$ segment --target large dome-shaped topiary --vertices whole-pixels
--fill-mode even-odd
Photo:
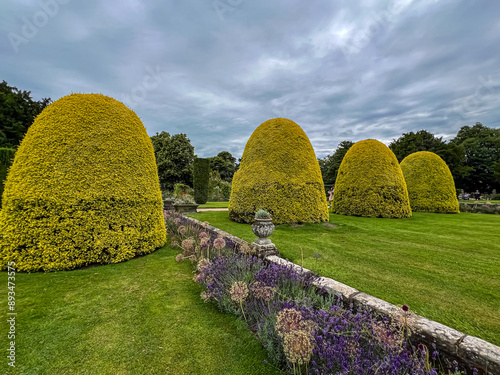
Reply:
[[[269,211],[272,215],[274,223],[319,222],[327,220],[329,216],[319,164],[309,140],[303,130],[293,121],[283,118],[275,118],[262,123],[252,134],[244,150],[239,170],[235,174],[233,178],[231,195],[229,203],[229,213],[231,220],[248,223],[254,221],[254,212],[261,208]]]
[[[0,213],[0,266],[4,270],[9,262],[14,262],[18,271],[58,270],[74,268],[95,263],[114,263],[126,260],[140,254],[150,253],[165,243],[166,235],[162,211],[162,201],[152,144],[141,121],[135,113],[119,101],[100,94],[71,94],[56,101],[43,110],[29,129],[16,154],[6,182],[3,197],[3,207]]]
[[[447,165],[439,156],[434,153],[426,151],[421,151],[408,155],[401,163],[401,167],[407,185],[411,207],[413,211],[419,211],[441,213],[459,213],[459,206],[453,177]]]
[[[368,139],[356,143],[349,149],[344,157],[339,169],[335,185],[333,201],[333,213],[355,216],[397,218],[411,217],[411,211],[406,184],[399,164],[395,155],[387,146],[376,140]]]

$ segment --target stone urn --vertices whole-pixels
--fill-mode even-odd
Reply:
[[[255,218],[255,220],[251,227],[252,227],[253,233],[258,237],[255,241],[256,244],[263,245],[272,244],[271,240],[267,238],[273,233],[275,227],[272,222],[272,218]]]

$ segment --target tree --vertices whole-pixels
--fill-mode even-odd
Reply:
[[[459,207],[453,177],[448,167],[441,157],[434,153],[426,151],[418,151],[407,156],[400,164],[406,183],[412,211],[430,212],[437,213],[459,213]]]
[[[224,181],[231,182],[234,174],[237,168],[236,165],[236,159],[227,151],[221,151],[216,156],[209,158],[211,170],[218,172],[220,176]]]
[[[324,185],[330,186],[334,184],[337,177],[338,170],[343,159],[345,155],[350,148],[354,143],[350,141],[345,140],[340,142],[336,149],[332,155],[328,155],[322,159],[318,159],[322,175]]]
[[[372,139],[367,139],[354,144],[346,154],[339,169],[334,192],[332,212],[339,214],[354,216],[398,218],[412,217],[407,188],[401,168],[394,154],[387,146],[380,142]]]
[[[10,262],[14,262],[18,271],[51,271],[75,268],[96,263],[118,263],[151,252],[165,244],[166,236],[161,197],[152,144],[141,120],[133,111],[117,100],[100,94],[71,94],[58,100],[44,110],[29,129],[16,153],[5,184],[3,206],[0,212],[0,269],[5,270]]]
[[[495,174],[496,165],[500,160],[500,129],[490,128],[483,125],[479,121],[473,126],[462,126],[455,138],[450,141],[450,143],[463,148],[465,156],[462,166],[470,170],[469,174],[462,176],[456,182],[457,187],[469,191],[474,191],[477,189],[483,192],[489,192],[500,187],[499,181]]]
[[[292,121],[284,118],[275,118],[262,123],[252,134],[245,147],[240,167],[233,179],[231,195],[228,207],[230,219],[237,222],[253,223],[255,212],[261,208],[271,212],[274,224],[306,222],[320,222],[328,220],[329,215],[319,165],[310,142],[307,136],[299,125]]]
[[[181,183],[192,186],[193,182],[193,172],[194,148],[185,134],[175,134],[171,136],[168,132],[162,132],[151,137],[154,149],[160,185],[162,191],[171,191],[176,183]]]
[[[399,162],[400,162],[410,154],[421,151],[427,151],[432,152],[440,156],[445,162],[449,168],[455,180],[461,178],[469,173],[469,168],[466,168],[463,164],[465,157],[464,149],[457,144],[447,143],[440,138],[425,130],[421,130],[416,132],[403,133],[403,135],[389,144],[389,148],[394,152]]]
[[[5,80],[0,85],[0,147],[13,148],[17,148],[20,142],[38,114],[51,102],[51,98],[44,98],[39,101],[32,100],[30,91],[22,91],[14,87],[9,86]]]
[[[194,198],[197,204],[205,204],[208,199],[208,193],[210,174],[210,161],[205,158],[195,158],[193,165],[193,178]]]

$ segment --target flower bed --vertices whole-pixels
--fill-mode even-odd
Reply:
[[[309,272],[298,273],[293,267],[265,261],[244,253],[248,251],[248,245],[225,236],[205,223],[201,228],[190,225],[192,219],[169,213],[165,219],[170,232],[177,237],[173,242],[183,250],[176,260],[191,259],[197,270],[194,279],[205,288],[200,297],[217,305],[220,310],[240,316],[257,336],[267,350],[270,363],[291,373],[326,374],[435,374],[437,352],[434,348],[412,341],[406,319],[409,313],[406,308],[392,318],[384,317],[366,309],[356,309],[351,306],[344,306],[338,295],[325,288],[318,288],[318,277]]]

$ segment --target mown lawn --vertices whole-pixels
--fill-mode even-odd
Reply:
[[[199,205],[199,208],[227,208],[229,203],[229,202],[225,201],[227,202],[208,202],[204,204]]]
[[[0,276],[3,287],[3,316],[1,324],[1,346],[4,351],[0,368],[1,374],[58,374],[224,374],[279,374],[272,366],[264,364],[266,353],[258,341],[236,317],[218,312],[213,305],[203,303],[199,296],[202,287],[193,281],[192,267],[188,262],[176,263],[174,259],[178,251],[167,246],[151,254],[123,263],[64,272],[23,274],[16,274],[16,356],[15,369],[9,368],[5,352],[9,348],[5,315],[7,311],[7,274],[3,271]]]
[[[301,265],[301,249],[303,250],[304,266],[323,276],[329,277],[351,286],[359,290],[397,305],[407,304],[412,311],[473,336],[477,336],[500,346],[500,216],[463,213],[453,215],[414,213],[411,219],[388,219],[353,217],[331,214],[329,226],[323,224],[279,225],[271,237],[283,257]],[[255,239],[250,225],[230,222],[227,212],[202,212],[189,215],[251,242]]]

